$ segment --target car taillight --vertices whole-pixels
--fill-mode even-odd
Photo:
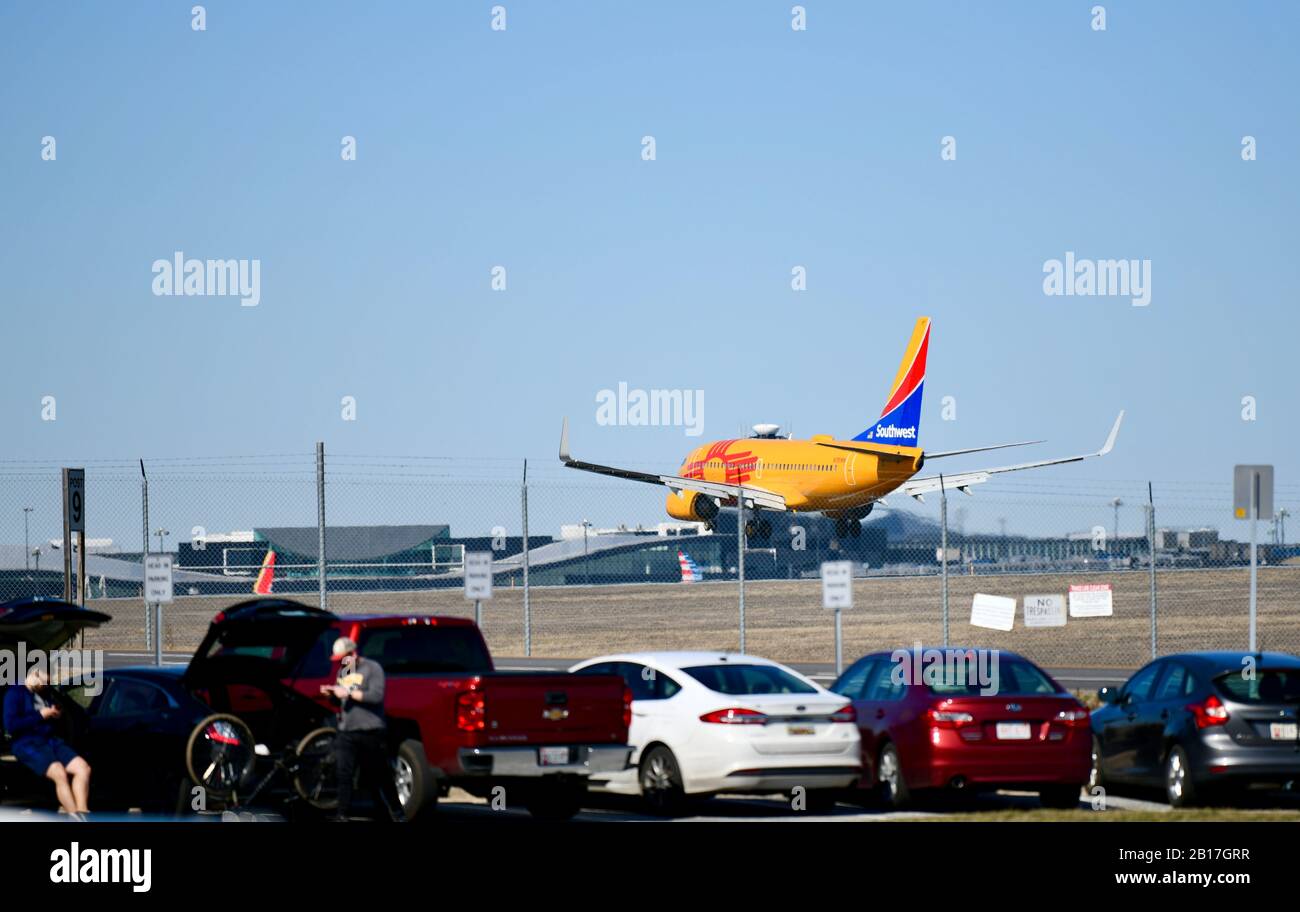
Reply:
[[[1185,708],[1193,713],[1197,728],[1201,729],[1226,724],[1229,718],[1228,711],[1216,694],[1211,694],[1206,700],[1201,703],[1188,704]]]
[[[1087,708],[1080,707],[1072,710],[1063,710],[1058,713],[1056,721],[1063,722],[1068,726],[1077,727],[1085,726],[1089,724],[1090,712]]]
[[[960,725],[973,721],[973,715],[967,712],[935,709],[931,708],[928,712],[928,718],[933,725],[943,728],[956,728]]]
[[[622,715],[624,728],[630,727],[632,720],[632,710],[633,694],[630,688],[625,685],[623,693],[623,713]]]
[[[856,722],[856,713],[852,704],[846,704],[846,705],[830,715],[829,718],[832,722]]]
[[[757,724],[761,725],[767,723],[767,716],[763,713],[745,708],[730,708],[713,711],[700,716],[700,721],[708,723],[729,724]]]
[[[483,693],[477,689],[477,678],[470,689],[456,694],[456,724],[458,729],[471,732],[480,731],[485,728],[485,698]]]

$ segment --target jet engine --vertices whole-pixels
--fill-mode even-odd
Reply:
[[[719,506],[711,497],[692,491],[683,491],[679,494],[670,492],[666,500],[666,512],[672,517],[679,520],[697,522],[710,522],[719,514]]]

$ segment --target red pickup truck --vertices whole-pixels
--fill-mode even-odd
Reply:
[[[329,710],[332,706],[319,685],[333,682],[338,667],[329,660],[334,639],[345,635],[357,642],[359,652],[385,668],[388,731],[398,791],[410,819],[429,814],[453,784],[481,797],[495,797],[494,787],[503,786],[507,806],[525,806],[536,816],[562,820],[575,814],[583,802],[588,776],[625,769],[632,751],[626,742],[633,696],[621,677],[496,671],[482,634],[471,620],[437,616],[367,615],[340,616],[283,599],[263,598],[242,603],[216,615],[184,675],[188,687],[216,710],[237,714],[255,731],[279,728],[265,685],[272,680]]]

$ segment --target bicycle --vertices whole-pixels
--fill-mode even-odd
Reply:
[[[203,719],[191,733],[186,750],[187,770],[192,781],[229,808],[251,805],[270,783],[282,775],[290,782],[297,796],[318,810],[328,811],[337,808],[334,743],[338,733],[334,728],[322,727],[310,731],[294,744],[288,745],[273,755],[263,746],[257,744],[250,728],[237,716],[219,712]],[[270,757],[273,765],[259,780],[252,781],[258,757]]]

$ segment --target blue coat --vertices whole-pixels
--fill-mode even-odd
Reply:
[[[12,741],[16,741],[29,737],[37,737],[44,740],[53,736],[53,730],[49,721],[43,718],[35,706],[34,695],[24,684],[8,686],[4,697],[3,726]]]

